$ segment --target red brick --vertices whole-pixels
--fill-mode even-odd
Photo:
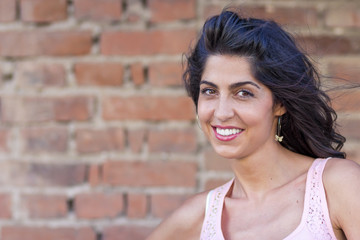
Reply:
[[[167,63],[163,62],[159,63],[149,64],[149,81],[151,85],[156,86],[182,86],[182,75],[183,71],[181,63]]]
[[[16,0],[1,0],[0,3],[0,22],[10,22],[15,20],[16,18]]]
[[[78,96],[49,97],[7,97],[2,99],[2,121],[7,122],[39,122],[56,120],[54,121],[69,121],[73,120],[78,121],[82,121],[90,119],[93,113],[93,102],[94,98],[87,96],[82,96],[78,95]]]
[[[39,227],[19,226],[3,226],[1,233],[1,239],[4,240],[50,240],[48,239],[55,240],[65,240],[63,239],[70,240],[96,240],[96,235],[93,229],[89,227],[73,228],[68,227],[64,227],[52,228],[44,226]]]
[[[78,194],[75,198],[75,213],[78,218],[85,219],[112,218],[114,218],[120,215],[124,211],[123,195],[118,193],[86,193],[82,194]]]
[[[42,128],[38,127],[36,128],[32,127],[34,128],[29,128],[22,130],[22,134],[24,143],[24,151],[33,153],[44,152],[65,152],[67,149],[68,133],[66,128],[60,127]]]
[[[332,103],[333,106],[336,111],[342,112],[359,113],[360,111],[359,103],[360,101],[360,91],[350,90],[340,93],[334,93],[332,97],[333,98]]]
[[[75,64],[75,74],[78,85],[84,85],[89,86],[93,85],[106,86],[118,86],[122,85],[123,81],[123,77],[124,71],[123,65],[119,63],[110,63],[101,62],[97,63],[79,63]]]
[[[265,6],[251,6],[242,4],[240,7],[242,16],[246,17],[250,16],[256,18],[274,20],[280,24],[298,26],[316,26],[319,24],[318,19],[318,13],[316,8],[312,7],[277,7],[273,5]],[[204,11],[204,15],[205,19],[211,16],[220,14],[223,6],[211,5],[206,7]]]
[[[72,186],[77,185],[84,184],[86,179],[86,166],[81,164],[52,164],[38,163],[20,162],[11,161],[4,161],[0,162],[0,185],[4,186],[16,186],[20,187],[29,186],[33,187],[36,186],[40,187],[53,186]]]
[[[185,162],[162,162],[158,161],[152,162],[131,162],[109,161],[104,164],[103,169],[103,184],[116,185],[135,187],[164,186],[171,186],[194,187],[196,183],[196,175],[197,167],[195,163]]]
[[[144,84],[145,82],[144,66],[140,63],[133,63],[130,68],[131,74],[131,78],[134,84],[137,86]]]
[[[104,151],[119,150],[123,150],[125,142],[124,129],[110,128],[108,129],[97,130],[91,129],[81,129],[76,131],[76,143],[78,152],[83,153],[91,153]]]
[[[351,54],[358,53],[360,49],[360,38],[354,38],[352,39],[348,37],[344,36],[330,36],[320,35],[316,36],[314,35],[312,36],[302,36],[297,38],[297,41],[300,45],[307,53],[315,55],[330,55]]]
[[[66,196],[62,195],[22,195],[23,206],[27,209],[26,210],[28,217],[33,218],[64,218],[67,214],[67,200]]]
[[[149,0],[148,3],[151,12],[151,16],[150,21],[154,23],[161,22],[165,22],[177,20],[185,20],[194,19],[196,15],[196,4],[195,0]]]
[[[226,171],[231,171],[230,162],[230,160],[222,157],[217,154],[211,147],[208,147],[204,152],[205,167],[207,170]]]
[[[127,55],[131,56],[136,55],[144,55],[167,54],[179,54],[187,51],[190,41],[194,39],[196,35],[194,30],[184,29],[180,30],[166,30],[162,31],[158,30],[146,31],[106,31],[101,34],[101,53],[105,55]]]
[[[147,214],[147,204],[148,206],[147,200],[147,196],[144,194],[133,193],[129,193],[127,197],[128,206],[127,210],[127,214],[128,218],[145,218]]]
[[[107,227],[104,229],[103,236],[103,240],[132,240],[144,240],[150,234],[153,229],[145,226],[140,226],[136,225],[138,226],[113,226]]]
[[[141,152],[142,149],[146,138],[147,138],[147,130],[143,129],[136,129],[132,130],[128,130],[128,143],[130,148],[132,152],[138,153]]]
[[[92,34],[88,31],[61,31],[55,32],[33,31],[11,31],[7,32],[0,32],[0,56],[7,57],[26,57],[43,55],[62,56],[73,56],[89,54],[91,49],[92,41]]]
[[[353,4],[349,3],[347,4],[343,4],[339,6],[336,6],[336,8],[332,8],[328,9],[325,13],[325,22],[327,26],[334,27],[360,27],[360,15],[359,4]]]
[[[212,179],[207,179],[205,183],[205,189],[203,190],[210,190],[218,187],[223,185],[224,184],[231,179],[215,178],[210,178]]]
[[[122,0],[74,0],[75,13],[75,17],[79,19],[101,20],[112,21],[116,20],[120,20],[122,15]]]
[[[67,15],[67,0],[20,0],[21,16],[21,20],[28,22],[50,22],[62,20],[66,19]]]
[[[18,84],[20,86],[24,88],[30,88],[39,87],[37,88],[46,87],[64,87],[66,79],[66,74],[64,66],[61,64],[52,64],[29,62],[27,63],[20,63],[16,66],[16,70],[14,79]]]
[[[93,113],[94,97],[77,95],[75,96],[66,96],[62,97],[54,98],[54,110],[55,120],[60,121],[73,121],[71,120],[79,121],[83,121],[88,120],[92,117]]]
[[[185,195],[181,195],[177,194],[178,195],[172,194],[157,194],[151,196],[151,214],[156,217],[159,218],[165,218],[169,216],[174,210],[181,206],[184,202],[189,196]]]
[[[360,140],[360,119],[339,119],[339,129],[342,135],[343,135],[348,139],[355,139]]]
[[[8,142],[9,136],[9,131],[5,129],[1,129],[0,132],[0,151],[1,151],[5,152],[9,150],[9,146]]]
[[[100,184],[101,182],[101,173],[102,171],[99,165],[92,165],[89,167],[88,174],[88,180],[91,186],[95,186]]]
[[[360,73],[360,67],[359,69],[360,64],[360,60],[356,61],[357,60],[352,60],[350,61],[333,61],[329,63],[328,68],[330,72],[331,76],[333,76],[336,78],[340,78],[340,80],[345,80],[345,84],[347,84],[347,81],[355,83],[360,83],[360,77],[359,79]]]
[[[102,115],[105,120],[190,120],[194,119],[194,107],[190,98],[186,97],[166,97],[144,96],[124,97],[116,96],[112,97],[110,96],[103,99],[102,107],[103,111]]]
[[[6,193],[1,193],[0,196],[0,219],[10,219],[12,216],[12,204],[11,195]]]
[[[149,131],[148,143],[148,147],[150,152],[167,152],[171,153],[175,152],[184,153],[189,153],[197,151],[197,139],[196,132],[191,129],[185,129],[183,130],[153,130]]]

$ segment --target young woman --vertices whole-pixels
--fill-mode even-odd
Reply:
[[[198,42],[187,58],[187,67],[184,77],[187,90],[196,105],[199,123],[204,133],[217,153],[228,159],[234,173],[234,179],[222,186],[211,191],[198,194],[190,199],[166,220],[149,236],[148,240],[201,239],[223,240],[228,239],[267,239],[306,240],[347,239],[360,240],[360,168],[355,162],[345,159],[345,153],[341,151],[345,138],[335,131],[336,114],[329,104],[329,97],[320,88],[319,77],[311,62],[297,47],[292,37],[274,22],[250,18],[241,18],[236,12],[224,11],[220,15],[210,18],[205,24]]]

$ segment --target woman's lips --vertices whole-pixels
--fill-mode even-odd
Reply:
[[[213,128],[216,138],[221,141],[230,141],[234,139],[244,131],[244,129],[237,128],[233,127],[226,127],[214,126]]]

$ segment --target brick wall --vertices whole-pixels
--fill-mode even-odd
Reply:
[[[181,84],[181,59],[206,17],[218,12],[231,1],[217,0],[0,0],[0,83],[1,87],[0,166],[0,239],[5,240],[28,240],[51,239],[88,240],[143,239],[155,225],[190,195],[222,183],[231,176],[229,169],[213,152],[196,125],[192,103],[187,97]],[[323,73],[360,83],[360,2],[348,0],[337,1],[331,0],[306,1],[300,0],[232,1],[248,14],[274,19],[285,25],[314,57]],[[343,94],[335,93],[334,107],[338,110],[343,133],[349,138],[345,148],[352,159],[360,162],[360,90],[352,90]],[[331,80],[341,86],[343,81]]]

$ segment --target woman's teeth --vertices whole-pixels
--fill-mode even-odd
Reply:
[[[236,128],[230,129],[226,129],[216,128],[216,132],[221,135],[223,136],[227,136],[236,134],[241,132],[243,130],[239,129],[234,129]]]

